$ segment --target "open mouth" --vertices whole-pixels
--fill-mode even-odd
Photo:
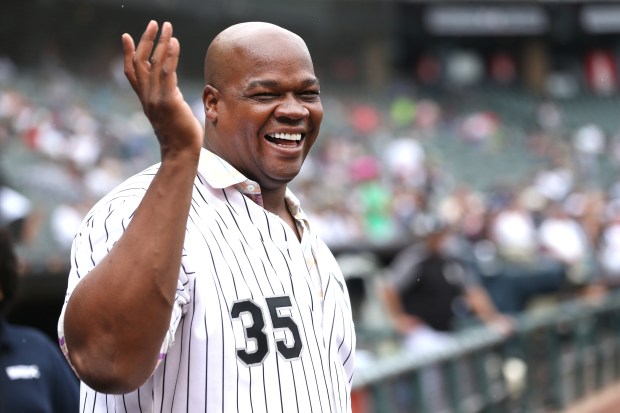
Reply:
[[[288,147],[294,147],[300,144],[303,139],[304,135],[300,133],[274,133],[265,135],[266,139],[271,142],[279,146]]]

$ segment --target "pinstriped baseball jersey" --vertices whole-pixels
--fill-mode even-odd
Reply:
[[[349,298],[343,277],[332,254],[312,230],[294,195],[287,191],[286,201],[302,235],[301,242],[286,223],[261,207],[260,188],[214,154],[203,150],[194,189],[172,317],[157,368],[145,384],[131,394],[111,395],[97,393],[82,383],[80,412],[349,412],[355,341]],[[65,304],[74,288],[105,255],[125,229],[157,169],[156,165],[127,180],[101,200],[86,217],[75,239],[71,256],[72,263]],[[64,306],[58,325],[61,346],[67,355],[63,329]]]

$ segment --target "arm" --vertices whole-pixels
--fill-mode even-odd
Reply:
[[[395,328],[399,333],[406,334],[414,330],[418,327],[425,324],[420,318],[406,313],[402,306],[399,295],[394,287],[387,284],[383,286],[383,298],[388,312]]]
[[[515,320],[511,317],[499,312],[484,288],[478,285],[467,288],[465,295],[468,303],[473,312],[489,327],[503,334],[510,334],[516,329]]]
[[[176,71],[180,48],[178,40],[172,36],[172,25],[164,22],[158,42],[154,42],[159,28],[156,22],[150,21],[136,49],[132,38],[127,33],[122,36],[125,74],[139,98],[145,113],[152,125],[160,145],[162,164],[126,230],[111,250],[76,287],[67,304],[64,321],[66,342],[71,362],[82,381],[95,390],[107,393],[124,393],[134,390],[146,381],[156,366],[161,345],[169,326],[179,272],[186,226],[203,137],[203,129],[183,97],[177,85]]]
[[[385,305],[394,327],[398,332],[405,335],[426,323],[418,317],[406,313],[398,291],[399,287],[409,282],[411,274],[415,272],[421,256],[423,253],[423,247],[419,244],[415,244],[400,252],[394,259],[389,268],[387,275],[388,279],[380,287]]]

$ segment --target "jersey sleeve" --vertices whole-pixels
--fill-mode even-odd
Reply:
[[[65,340],[64,320],[67,303],[76,287],[107,254],[125,231],[143,197],[134,193],[132,196],[109,196],[98,203],[83,221],[73,242],[71,254],[71,267],[68,280],[67,290],[58,323],[58,334],[60,347],[70,364],[69,353]],[[176,294],[169,327],[161,347],[158,365],[174,342],[175,333],[180,321],[185,313],[190,300],[190,293],[186,287],[190,284],[187,279],[187,275],[182,266],[179,271]]]

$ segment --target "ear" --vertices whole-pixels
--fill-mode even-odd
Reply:
[[[218,113],[217,107],[219,100],[220,95],[217,89],[211,85],[206,85],[203,91],[202,97],[206,121],[211,122],[216,122]]]

